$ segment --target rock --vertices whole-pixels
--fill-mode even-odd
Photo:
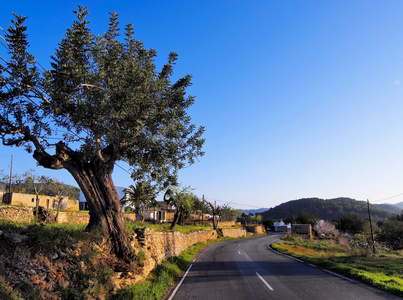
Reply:
[[[1,229],[0,232],[0,236],[3,235],[3,231]]]
[[[67,255],[67,254],[61,251],[60,250],[59,255],[61,258],[68,256]]]
[[[28,269],[28,273],[32,275],[34,275],[38,273],[33,269]]]
[[[78,249],[78,244],[74,243],[70,245],[70,248],[74,250]]]
[[[50,258],[53,260],[57,259],[59,256],[57,253],[53,253],[53,255],[52,253]]]
[[[20,243],[27,239],[29,237],[26,235],[22,235],[15,233],[4,233],[4,237],[6,237],[10,242],[15,243]]]

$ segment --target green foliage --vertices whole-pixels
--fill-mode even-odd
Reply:
[[[170,229],[174,229],[177,223],[181,223],[183,225],[184,221],[185,221],[190,217],[195,199],[195,197],[191,191],[191,187],[180,188],[176,186],[173,186],[167,190],[164,196],[164,201],[169,205],[175,207],[175,214]]]
[[[136,258],[137,265],[140,267],[143,267],[144,266],[144,262],[146,258],[145,253],[143,250],[141,250],[137,253]]]
[[[298,213],[295,219],[295,223],[298,224],[311,224],[312,226],[316,225],[314,224],[320,219],[314,215],[310,213],[305,211],[302,211]]]
[[[0,283],[0,299],[9,300],[24,300],[24,298],[22,298],[19,291],[18,290],[14,290],[12,286],[9,284],[1,280]]]
[[[365,232],[367,222],[369,222],[369,221],[362,218],[359,214],[355,213],[350,213],[352,214],[344,215],[340,220],[340,227],[341,231],[346,232],[352,234],[361,234]]]
[[[234,209],[227,205],[222,205],[224,206],[220,206],[219,212],[220,218],[220,220],[225,221],[231,221],[235,220],[238,213],[238,210]]]
[[[398,220],[391,220],[389,221],[383,222],[382,226],[381,227],[381,232],[377,234],[376,239],[379,242],[383,244],[389,248],[393,250],[398,250],[403,249],[403,222]]]
[[[266,220],[262,221],[262,225],[263,225],[267,228],[273,228],[274,226],[274,220],[270,219],[264,219]]]
[[[146,182],[137,182],[135,186],[132,185],[128,188],[124,190],[126,195],[122,200],[121,198],[121,203],[132,209],[136,214],[136,218],[141,221],[143,221],[145,216],[150,209],[157,207],[158,204],[155,198],[156,196],[155,188]]]

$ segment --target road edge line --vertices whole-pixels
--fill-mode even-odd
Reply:
[[[172,300],[176,293],[179,288],[187,275],[192,266],[192,263],[187,270],[179,283],[174,290],[171,295],[168,299],[168,300]]]
[[[277,254],[290,258],[302,263],[307,264],[312,267],[320,269],[330,274],[346,280],[356,284],[363,284],[371,287],[371,286],[359,281],[346,277],[337,273],[333,272],[321,267],[304,261],[296,258],[292,256],[279,252],[273,249],[270,244],[267,244],[268,249],[269,249]]]

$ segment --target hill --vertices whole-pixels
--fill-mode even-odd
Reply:
[[[396,204],[377,204],[375,205],[381,208],[392,212],[396,214],[398,214],[402,213],[402,210],[403,208],[398,207]]]
[[[403,202],[400,202],[392,205],[395,206],[401,209],[403,209]]]
[[[344,198],[328,199],[328,200],[317,198],[303,198],[305,199],[293,200],[279,205],[266,211],[261,214],[263,219],[285,219],[290,217],[291,208],[294,215],[304,211],[314,215],[325,220],[333,220],[350,213],[357,213],[364,218],[368,218],[367,201],[359,201],[348,198]],[[375,205],[370,204],[371,217],[374,221],[378,221],[395,216],[396,214]]]

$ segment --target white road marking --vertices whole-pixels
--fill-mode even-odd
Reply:
[[[240,253],[242,252],[238,251],[239,254],[242,254]]]
[[[358,282],[354,280],[341,275],[330,271],[325,269],[322,270],[328,273],[338,277],[349,281],[355,283],[356,283]]]
[[[260,278],[258,279],[262,280],[263,283],[272,291],[274,291],[272,287],[262,278],[258,272],[256,272],[256,275]]]
[[[306,263],[305,262],[301,260],[296,258],[282,253],[275,250],[270,247],[270,244],[267,244],[268,249],[271,250],[271,251],[276,253],[285,257],[287,257],[300,262],[302,263]]]
[[[171,295],[168,299],[168,300],[172,300],[176,293],[179,288],[187,275],[192,266],[192,264],[191,264],[184,275],[179,283]]]

